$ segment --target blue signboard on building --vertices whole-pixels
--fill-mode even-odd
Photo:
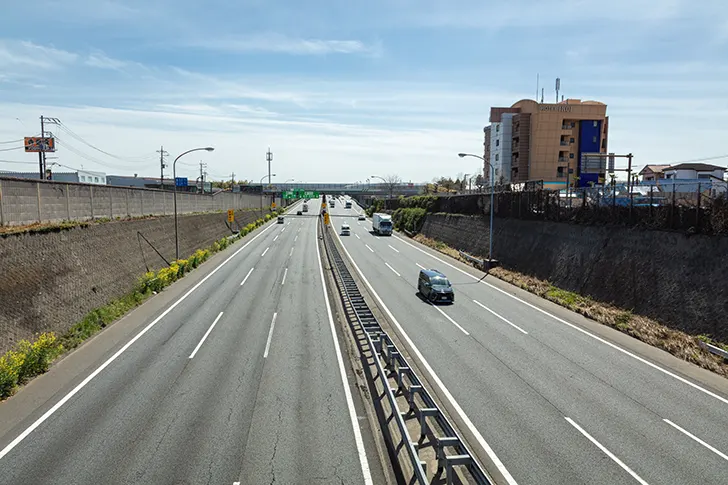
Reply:
[[[176,177],[175,180],[175,185],[178,187],[187,187],[188,185],[188,178],[184,177]]]

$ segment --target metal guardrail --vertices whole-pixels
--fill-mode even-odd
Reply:
[[[336,280],[342,303],[354,310],[355,318],[364,332],[370,349],[374,349],[373,355],[377,370],[377,376],[384,388],[393,413],[402,439],[399,443],[389,443],[395,449],[405,445],[415,475],[410,483],[417,483],[424,485],[429,483],[425,467],[426,462],[420,458],[419,450],[425,436],[434,448],[439,471],[445,471],[445,484],[456,483],[456,467],[471,483],[493,485],[488,477],[447,418],[440,409],[389,335],[385,332],[368,306],[337,247],[327,227],[321,223],[325,250],[332,267],[338,276]],[[416,417],[419,423],[419,436],[417,441],[413,441],[405,419]],[[399,408],[397,396],[405,397],[409,408],[403,412]],[[389,378],[396,378],[397,388],[390,387]],[[442,478],[438,478],[436,482],[441,483]]]
[[[485,266],[485,261],[481,259],[477,258],[474,257],[462,251],[458,251],[460,256],[464,259],[470,262],[482,267]]]
[[[718,355],[728,360],[728,352],[718,347],[705,342],[701,340],[697,340],[700,347],[708,351],[713,354]]]

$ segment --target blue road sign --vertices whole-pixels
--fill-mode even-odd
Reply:
[[[188,185],[188,178],[184,177],[176,177],[175,180],[175,185],[178,187],[187,187]]]

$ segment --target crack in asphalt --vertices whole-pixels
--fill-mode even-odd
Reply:
[[[280,437],[281,430],[282,414],[282,409],[280,406],[280,397],[277,397],[276,400],[279,406],[278,417],[278,424],[276,432],[276,439],[275,439],[273,451],[270,462],[271,480],[270,485],[274,485],[276,481],[275,472],[275,458],[277,453],[277,449]]]

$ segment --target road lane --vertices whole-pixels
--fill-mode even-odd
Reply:
[[[490,288],[445,267],[435,259],[411,248],[394,237],[378,237],[369,233],[369,224],[354,229],[360,239],[341,237],[365,275],[472,419],[476,423],[520,483],[621,483],[625,476],[600,462],[598,447],[589,448],[564,418],[569,416],[589,429],[592,436],[609,449],[623,451],[623,460],[650,483],[721,483],[727,469],[718,454],[696,451],[697,443],[675,437],[676,432],[662,422],[662,415],[688,415],[696,427],[722,445],[724,437],[705,429],[706,425],[728,426],[725,409],[720,403],[611,349]],[[456,287],[456,303],[441,310],[471,333],[470,337],[457,336],[457,329],[426,307],[414,305],[417,273],[424,266],[444,270]],[[382,266],[385,260],[403,275],[398,278]],[[483,390],[462,375],[479,377],[477,384],[487,384]],[[520,331],[504,323],[504,319],[521,325]],[[481,308],[475,301],[486,303],[491,312]],[[337,227],[344,218],[336,216],[332,218]],[[394,260],[390,246],[400,251]]]
[[[343,476],[346,483],[364,483],[359,456],[344,397],[341,378],[332,366],[334,347],[326,319],[320,316],[322,289],[305,265],[316,265],[315,238],[310,230],[309,242],[294,256],[288,251],[296,234],[273,223],[254,241],[182,301],[22,441],[2,458],[0,483],[47,483],[50,476],[54,483],[232,483],[242,477],[242,483],[269,482],[269,469],[257,469],[263,461],[275,468],[281,484],[293,476],[312,484],[321,473]],[[11,441],[37,417],[32,414],[1,438],[3,445]],[[271,448],[278,451],[253,462],[245,453],[256,455],[272,446],[285,433],[287,445]],[[281,414],[285,420],[268,422],[264,432],[254,419],[270,411]],[[270,342],[270,356],[263,358],[272,316],[277,313],[279,318]],[[287,267],[289,271],[287,285],[280,284]],[[303,223],[313,230],[315,217]],[[103,362],[91,362],[89,372]],[[280,407],[268,406],[282,399]],[[299,452],[306,459],[293,457]],[[210,270],[203,265],[198,271]]]

